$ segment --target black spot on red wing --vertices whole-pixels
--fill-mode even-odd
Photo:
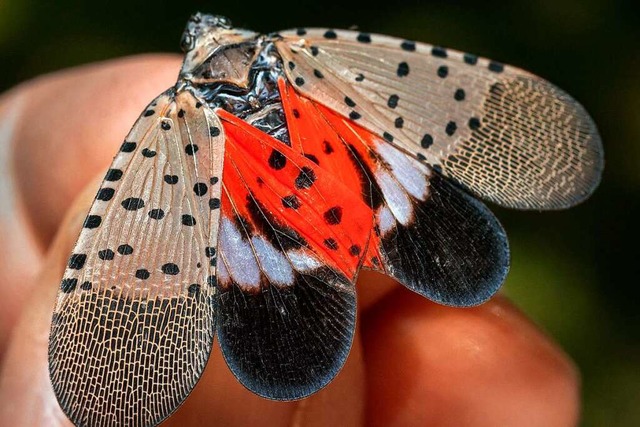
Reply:
[[[135,149],[137,145],[135,142],[129,142],[125,141],[122,145],[120,149],[121,152],[133,152]]]
[[[87,258],[87,254],[72,254],[68,262],[68,268],[73,269],[79,270],[82,269],[85,263]]]
[[[176,175],[165,175],[164,178],[163,178],[166,183],[172,185],[177,184],[178,180],[178,176]]]
[[[107,181],[116,181],[120,180],[123,174],[122,170],[116,169],[109,169],[106,174],[105,179]]]
[[[326,154],[330,154],[334,152],[334,150],[330,143],[328,141],[324,140],[323,143],[323,152]]]
[[[290,195],[282,198],[282,203],[285,208],[290,208],[295,210],[299,208],[301,204],[298,198],[294,195]]]
[[[328,238],[324,240],[323,243],[328,249],[333,250],[337,250],[338,248],[338,243],[332,238]]]
[[[279,151],[275,149],[273,149],[269,157],[268,162],[269,166],[273,169],[275,170],[279,170],[283,169],[286,165],[286,157]]]
[[[137,210],[143,208],[145,204],[143,200],[139,198],[132,197],[130,198],[124,199],[121,203],[122,207],[127,210],[132,211]]]
[[[101,188],[98,193],[96,197],[97,200],[103,201],[107,201],[111,200],[115,192],[116,191],[112,188]]]
[[[91,229],[99,227],[101,223],[102,219],[100,216],[96,215],[89,215],[85,220],[83,226],[85,228]]]
[[[75,278],[66,278],[62,280],[60,288],[63,293],[70,293],[75,290],[75,289],[77,285],[77,279]]]
[[[397,72],[397,76],[400,77],[404,77],[408,75],[409,73],[409,66],[407,62],[402,62],[398,64]]]
[[[314,171],[310,168],[305,166],[301,170],[298,176],[295,180],[295,184],[296,188],[301,189],[306,189],[310,188],[317,179]]]
[[[196,222],[195,218],[191,215],[187,214],[183,214],[181,218],[181,221],[183,225],[188,226],[193,226],[197,223]]]
[[[135,273],[135,277],[139,279],[144,280],[148,279],[150,277],[150,273],[148,270],[144,269],[138,269]]]
[[[203,183],[199,182],[201,183],[196,183],[193,188],[194,193],[198,196],[204,196],[208,191],[208,186],[204,183]]]
[[[180,271],[178,266],[174,263],[167,263],[161,266],[161,268],[162,272],[168,275],[175,275],[179,274]]]
[[[335,206],[325,211],[324,215],[324,218],[325,222],[331,225],[336,225],[340,223],[342,219],[342,208],[339,206]]]
[[[315,155],[306,153],[305,152],[304,157],[305,157],[310,160],[317,165],[319,165],[319,161],[317,157]]]
[[[148,213],[149,217],[153,219],[160,220],[164,218],[165,214],[165,213],[162,209],[156,208],[158,209],[153,209]]]
[[[221,202],[219,198],[213,198],[209,199],[209,208],[212,210],[219,209],[221,204]]]
[[[124,255],[129,255],[133,253],[133,247],[127,244],[123,244],[123,245],[118,246],[117,250],[119,254]]]
[[[300,118],[300,113],[297,109],[293,109],[292,112],[294,117],[296,118]]]
[[[199,147],[195,144],[187,144],[185,148],[185,152],[186,154],[191,156],[193,155],[198,151]]]
[[[352,256],[356,256],[360,254],[361,251],[361,247],[358,245],[354,244],[349,248],[349,252]]]
[[[111,260],[114,258],[115,254],[111,249],[103,249],[105,250],[100,250],[98,253],[98,257],[102,260],[109,261],[107,260]]]

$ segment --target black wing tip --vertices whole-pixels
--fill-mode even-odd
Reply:
[[[260,293],[246,293],[234,284],[228,290],[219,294],[219,305],[218,342],[227,365],[233,374],[242,385],[257,395],[271,400],[284,401],[298,400],[315,393],[329,384],[342,369],[349,354],[355,333],[356,309],[355,291],[349,281],[333,272],[317,271],[313,274],[299,274],[295,284],[277,289],[274,285],[267,285]],[[329,277],[338,278],[339,283],[330,283]]]
[[[240,364],[235,364],[233,358],[227,357],[224,348],[222,351],[227,365],[237,380],[246,388],[253,393],[263,398],[275,401],[292,401],[304,399],[316,393],[330,384],[342,369],[345,363],[351,348],[351,343],[340,356],[336,358],[336,363],[327,367],[327,369],[321,375],[317,375],[314,379],[315,381],[299,384],[282,383],[282,384],[264,382],[245,372]]]
[[[416,209],[418,217],[411,227],[397,227],[397,232],[383,241],[385,261],[391,275],[407,288],[439,304],[455,307],[470,307],[479,305],[491,298],[501,287],[508,273],[510,264],[510,252],[506,232],[494,214],[479,200],[460,189],[446,178],[436,172],[431,179],[431,196]],[[400,242],[412,242],[411,247],[406,247]]]
[[[504,229],[499,221],[483,203],[469,196],[468,201],[476,205],[476,207],[484,211],[491,232],[486,234],[486,241],[491,238],[492,242],[485,242],[487,247],[492,248],[490,259],[489,268],[484,270],[482,277],[465,283],[461,282],[456,283],[457,292],[445,292],[431,283],[412,283],[408,280],[399,279],[405,287],[434,302],[446,306],[464,308],[479,306],[493,297],[503,285],[510,269],[510,252],[508,238]]]

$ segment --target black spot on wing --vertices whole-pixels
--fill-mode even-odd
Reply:
[[[314,171],[310,168],[304,165],[301,169],[299,174],[295,180],[295,187],[299,189],[308,189],[313,185],[317,178]]]
[[[121,146],[120,151],[123,152],[129,153],[134,151],[137,145],[136,142],[131,142],[125,141]]]

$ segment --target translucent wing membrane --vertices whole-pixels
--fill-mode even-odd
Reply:
[[[554,209],[568,207],[585,199],[598,184],[603,165],[601,141],[592,120],[578,103],[552,84],[521,70],[468,54],[433,46],[378,35],[319,29],[284,31],[276,45],[286,64],[284,68],[288,78],[300,93],[330,108],[414,157],[441,168],[444,174],[478,195],[504,206],[527,209]]]
[[[176,95],[171,89],[151,103],[135,124],[111,166],[92,206],[63,278],[53,318],[49,350],[50,373],[55,393],[65,413],[78,425],[155,425],[168,416],[188,395],[201,375],[209,355],[215,330],[215,254],[210,253],[217,245],[219,210],[210,208],[221,195],[220,175],[222,171],[224,136],[218,118],[186,91]]]
[[[329,109],[297,95],[291,87],[281,82],[281,90],[293,146],[317,162],[319,167],[336,176],[354,190],[353,197],[364,201],[374,215],[374,226],[370,232],[369,244],[363,262],[365,267],[381,271],[396,278],[407,287],[435,301],[448,305],[467,306],[479,304],[495,293],[502,283],[508,270],[509,254],[505,233],[493,214],[481,203],[454,186],[432,169],[395,148],[371,132],[338,115]]]
[[[354,331],[356,302],[354,282],[372,225],[373,216],[368,206],[347,187],[309,158],[224,111],[219,111],[227,137],[218,265],[219,301],[218,338],[225,358],[232,371],[245,386],[259,395],[275,399],[295,399],[305,397],[327,384],[342,367],[350,349]]]

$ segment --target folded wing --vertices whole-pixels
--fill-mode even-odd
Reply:
[[[602,147],[596,127],[584,108],[568,95],[548,82],[522,70],[472,55],[438,47],[384,36],[345,31],[309,29],[280,32],[282,38],[275,43],[284,60],[287,77],[299,92],[351,120],[412,156],[441,168],[443,174],[481,197],[504,206],[525,209],[555,209],[567,207],[586,199],[598,184],[603,166]]]
[[[210,262],[209,247],[216,247],[219,211],[210,209],[208,200],[220,198],[221,185],[215,183],[222,172],[224,137],[218,118],[186,92],[175,94],[171,89],[151,103],[135,124],[108,171],[89,213],[64,275],[55,308],[49,344],[49,366],[54,391],[63,410],[76,425],[156,425],[172,413],[188,395],[201,375],[208,359],[215,331],[214,284],[215,264]]]

